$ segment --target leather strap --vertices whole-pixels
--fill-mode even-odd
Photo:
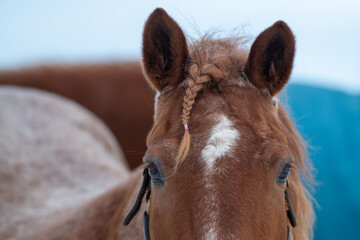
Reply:
[[[150,176],[149,176],[147,168],[145,168],[143,172],[143,181],[141,187],[139,191],[135,202],[132,208],[126,216],[122,224],[125,226],[129,224],[133,218],[137,213],[139,210],[141,206],[142,200],[145,194],[150,187]]]

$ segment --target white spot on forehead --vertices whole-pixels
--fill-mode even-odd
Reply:
[[[219,115],[217,124],[211,129],[210,136],[204,148],[201,153],[202,154],[202,158],[205,162],[208,168],[211,169],[215,163],[218,158],[223,157],[230,153],[232,149],[235,145],[240,136],[238,130],[233,127],[233,123],[224,115]]]

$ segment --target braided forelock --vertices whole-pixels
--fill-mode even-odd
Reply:
[[[186,80],[187,87],[185,91],[185,95],[183,101],[183,106],[182,121],[185,128],[185,132],[178,152],[176,160],[175,169],[184,161],[188,154],[190,145],[190,134],[188,128],[188,122],[190,117],[190,113],[193,105],[195,101],[197,95],[204,87],[208,83],[213,79],[219,81],[225,80],[226,76],[221,68],[215,64],[207,63],[201,66],[197,63],[192,63],[188,68],[188,72],[189,76]]]
[[[225,81],[235,66],[239,66],[239,57],[242,58],[244,51],[239,46],[241,41],[237,39],[226,39],[212,40],[210,36],[205,36],[199,41],[194,42],[190,48],[189,55],[190,62],[187,67],[188,77],[184,82],[186,87],[183,103],[182,122],[185,128],[185,132],[177,154],[175,165],[175,169],[183,162],[188,155],[190,144],[190,136],[188,128],[188,123],[191,110],[198,94],[207,85],[211,82],[218,83]]]

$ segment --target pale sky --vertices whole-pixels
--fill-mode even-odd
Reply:
[[[247,1],[231,0],[214,1],[194,0],[184,0],[180,1],[168,0],[159,1],[115,0],[63,0],[59,1],[51,0],[0,0],[0,69],[14,68],[31,65],[53,63],[61,63],[94,62],[133,59],[140,59],[141,36],[144,23],[151,12],[157,7],[163,7],[179,24],[188,36],[198,37],[198,31],[203,32],[210,30],[233,34],[232,29],[241,28],[249,35],[255,37],[263,30],[278,20],[284,20],[292,28],[297,40],[297,50],[295,58],[295,65],[292,77],[294,82],[298,81],[353,93],[360,93],[360,1],[356,0],[328,1],[322,0],[303,0],[299,1],[285,0],[266,1],[256,0]]]

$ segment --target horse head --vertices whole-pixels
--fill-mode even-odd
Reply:
[[[147,150],[143,159],[144,165],[144,181],[135,207],[123,224],[128,223],[139,207],[142,198],[147,192],[148,209],[145,213],[145,230],[147,238],[156,239],[286,239],[293,236],[297,239],[308,239],[311,235],[313,220],[313,212],[304,182],[311,178],[304,145],[298,132],[287,116],[277,97],[288,81],[292,70],[295,50],[295,40],[291,30],[284,22],[278,21],[261,33],[256,39],[249,50],[236,38],[214,39],[208,36],[190,44],[178,24],[162,9],[156,9],[150,16],[145,25],[143,36],[143,69],[149,83],[157,92],[155,104],[154,125],[147,138]]]

